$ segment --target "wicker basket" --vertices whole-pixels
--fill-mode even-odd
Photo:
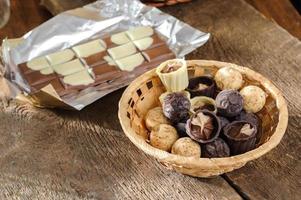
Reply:
[[[166,168],[185,174],[198,177],[207,177],[219,175],[239,168],[243,166],[249,161],[256,159],[263,155],[278,145],[284,134],[288,123],[288,112],[286,103],[280,91],[266,78],[248,68],[238,66],[234,64],[223,62],[200,60],[187,61],[190,77],[198,76],[207,74],[214,75],[219,68],[226,66],[231,66],[240,71],[243,75],[246,85],[251,84],[261,87],[268,95],[266,103],[264,107],[258,114],[262,121],[262,133],[256,149],[240,155],[223,158],[201,158],[185,157],[169,153],[152,147],[148,142],[148,132],[145,126],[143,118],[149,109],[160,105],[158,98],[165,90],[159,78],[156,74],[154,69],[148,72],[139,77],[131,83],[122,96],[119,103],[119,112],[118,114],[121,125],[127,137],[141,150],[159,160]]]

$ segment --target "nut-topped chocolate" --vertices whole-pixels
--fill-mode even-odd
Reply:
[[[207,143],[212,141],[218,137],[220,130],[220,125],[219,121],[217,117],[214,113],[207,110],[200,110],[191,116],[191,117],[186,123],[186,130],[188,135],[193,139],[201,143]]]
[[[218,111],[219,114],[223,116],[229,117],[233,117],[237,115],[242,111],[244,103],[243,100],[242,96],[240,95],[238,91],[234,90],[223,90],[217,95],[216,100],[215,100]]]

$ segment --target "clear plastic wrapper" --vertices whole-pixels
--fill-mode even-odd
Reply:
[[[135,69],[121,77],[115,77],[115,80],[106,81],[99,85],[83,89],[76,93],[62,97],[58,94],[51,84],[47,85],[37,92],[33,93],[32,89],[20,72],[18,65],[25,63],[35,58],[57,52],[94,39],[103,38],[107,36],[131,29],[133,27],[152,27],[155,31],[167,45],[177,58],[182,58],[186,55],[205,43],[209,38],[209,34],[201,32],[171,16],[160,11],[159,9],[147,6],[136,0],[98,0],[96,2],[77,9],[66,11],[54,17],[26,34],[19,41],[4,40],[2,44],[2,60],[4,65],[1,70],[3,77],[2,83],[6,84],[7,88],[6,95],[13,97],[20,95],[30,100],[34,105],[42,107],[59,107],[80,110],[100,98],[111,92],[127,85],[135,78],[155,66],[145,67],[139,71]]]

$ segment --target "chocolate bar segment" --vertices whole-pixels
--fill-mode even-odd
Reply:
[[[53,79],[56,78],[56,75],[52,73],[53,74],[47,74],[45,75],[43,74],[39,71],[34,71],[32,72],[27,74],[23,74],[23,76],[28,83],[28,84],[32,86],[46,82],[48,82]]]
[[[116,59],[116,63],[119,68],[124,71],[131,71],[137,67],[141,65],[145,62],[145,60],[141,53],[138,53],[133,55],[117,60]]]
[[[62,83],[58,77],[55,77],[57,78],[51,80],[50,82],[46,82],[33,86],[32,87],[35,93],[36,92],[37,92],[48,85],[51,84],[52,86],[55,90],[59,96],[61,96],[72,93],[76,92],[76,90],[67,90]]]
[[[173,52],[168,48],[166,44],[161,46],[160,46],[156,48],[149,49],[142,52],[143,55],[148,62],[150,62],[160,60],[167,60],[171,58],[172,57],[174,58],[175,56]]]
[[[131,41],[127,35],[126,32],[119,32],[121,33],[117,33],[110,36],[106,37],[103,39],[106,46],[104,47],[108,48],[111,48],[116,46],[125,44]]]
[[[64,84],[66,84],[68,86],[82,86],[86,87],[86,86],[91,84],[94,83],[94,80],[88,71],[89,70],[85,70],[87,69],[80,71],[66,76],[63,78],[62,79]]]
[[[127,36],[132,40],[136,40],[151,36],[152,34],[153,36],[154,32],[153,28],[149,27],[141,26],[143,27],[136,27],[131,29],[126,32]]]
[[[104,63],[93,67],[92,70],[93,73],[95,77],[96,82],[100,82],[109,81],[114,79],[122,75],[122,72],[114,66],[108,64],[108,63]]]
[[[70,49],[65,49],[65,50],[53,53],[46,56],[46,57],[51,65],[55,65],[59,64],[64,63],[71,60],[75,58],[75,53]]]
[[[105,51],[101,52],[100,52],[89,56],[85,58],[83,58],[83,59],[87,65],[91,66],[92,67],[96,65],[101,63],[105,63],[106,61],[104,59],[105,56],[108,56],[107,52]]]
[[[143,51],[147,49],[155,48],[161,46],[165,44],[165,43],[162,39],[161,40],[157,34],[153,35],[152,37],[148,37],[141,39],[133,41],[133,42],[137,48],[141,51]]]
[[[107,50],[110,55],[113,59],[118,59],[137,53],[137,50],[135,46],[132,42],[129,42],[129,43],[119,46],[112,48],[111,48]]]
[[[36,58],[32,60],[27,62],[27,67],[32,70],[39,70],[50,66],[46,58],[47,57],[40,57]]]
[[[85,68],[84,66],[79,59],[77,59],[66,63],[53,66],[54,71],[58,74],[62,76],[70,75],[71,74],[80,71],[84,70]]]
[[[104,41],[100,39],[98,39],[79,45],[78,45],[72,48],[76,53],[78,57],[87,57],[94,54],[104,51],[105,51],[106,48],[104,46]]]

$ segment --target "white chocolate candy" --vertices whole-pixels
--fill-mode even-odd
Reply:
[[[131,29],[126,32],[130,39],[133,40],[137,40],[143,38],[148,37],[154,34],[154,30],[150,27],[136,27]]]
[[[72,48],[76,53],[78,57],[87,57],[94,54],[101,52],[105,50],[104,43],[104,41],[99,39],[95,40],[94,40],[90,42],[89,42],[76,46]]]
[[[244,82],[241,73],[237,70],[231,67],[224,67],[220,69],[216,72],[215,78],[214,78],[219,89],[223,90],[228,89],[232,89],[237,90],[241,88]]]
[[[260,88],[256,86],[251,85],[244,87],[240,92],[241,96],[243,97],[244,103],[244,108],[247,112],[251,112],[255,113],[261,110],[264,106],[266,102],[266,95],[264,91]]]
[[[40,73],[44,75],[48,75],[54,73],[54,70],[50,67],[46,68],[45,68],[41,70],[40,69]]]
[[[148,49],[153,43],[154,39],[153,41],[153,38],[149,37],[147,37],[142,39],[134,41],[133,42],[137,48],[141,51]]]
[[[85,69],[84,65],[81,63],[79,59],[77,59],[66,63],[53,66],[54,71],[59,74],[65,76],[76,72],[81,71]]]
[[[123,45],[108,49],[108,52],[113,59],[118,59],[131,55],[135,54],[137,51],[136,47],[135,46],[132,42],[130,42],[128,43]]]
[[[48,62],[47,61],[46,57],[38,57],[40,58],[36,58],[28,62],[27,63],[27,67],[33,70],[40,70],[44,68],[46,68],[50,66]]]
[[[124,71],[131,71],[136,67],[140,65],[145,61],[144,58],[141,53],[138,53],[131,56],[126,57],[118,60],[116,60],[116,63],[119,68]]]
[[[108,64],[112,66],[116,66],[116,64],[114,60],[109,56],[104,56],[104,58],[103,58]]]
[[[94,79],[91,76],[87,70],[83,70],[73,74],[66,76],[63,78],[63,82],[69,85],[75,86],[82,85],[88,85],[92,83],[94,83]]]
[[[51,65],[55,65],[59,64],[64,63],[73,59],[75,56],[74,52],[70,49],[65,49],[65,50],[53,53],[46,56],[48,59]]]
[[[126,32],[120,32],[122,33],[113,34],[111,37],[111,41],[115,44],[120,45],[130,42],[130,41],[127,35],[126,36]]]

